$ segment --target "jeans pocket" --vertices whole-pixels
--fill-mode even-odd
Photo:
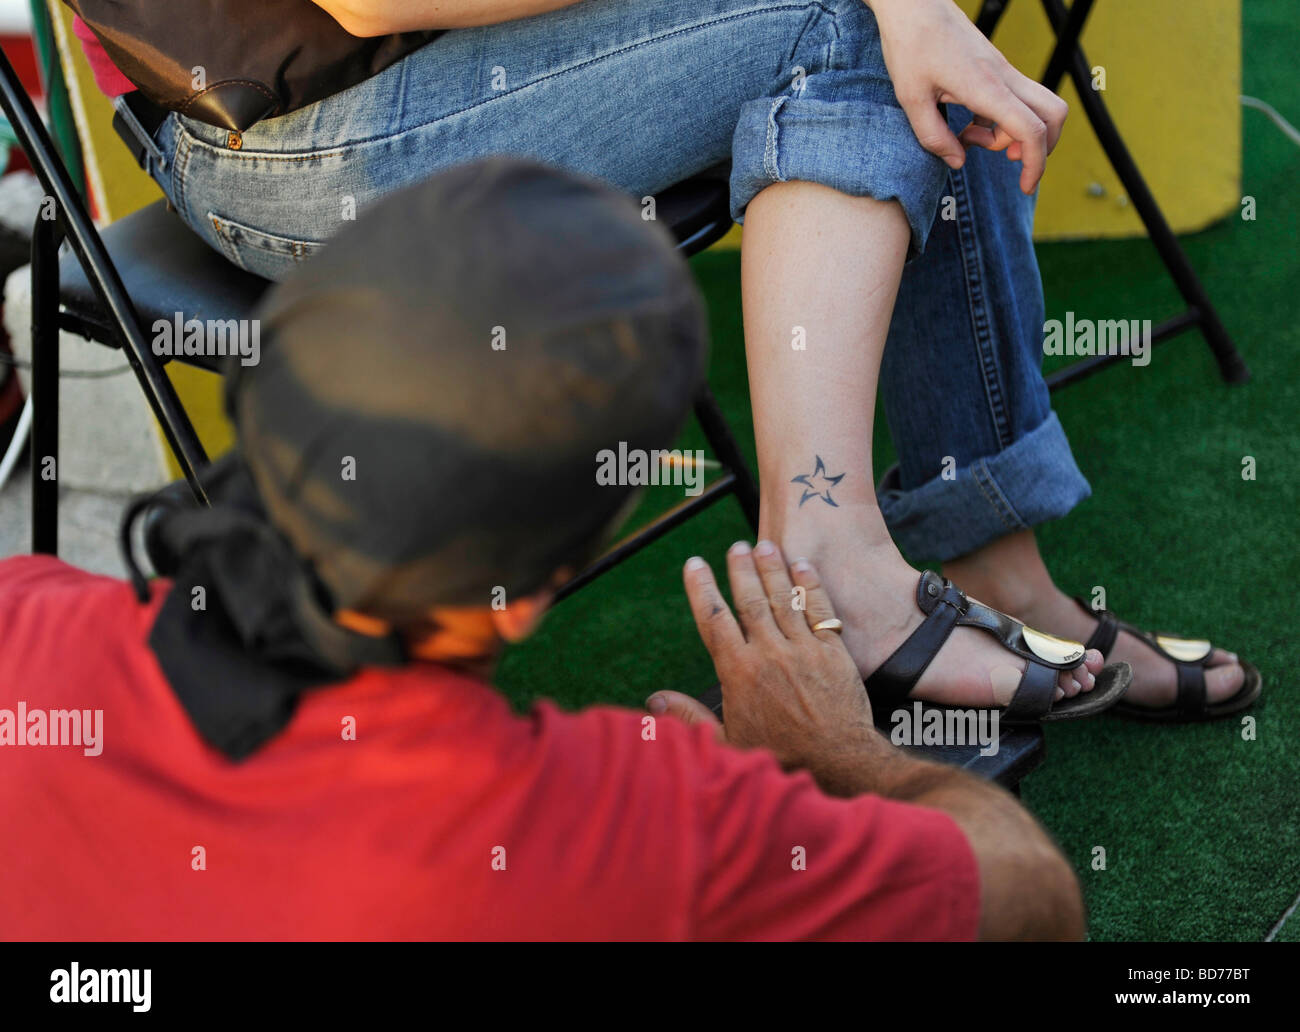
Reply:
[[[324,242],[293,238],[267,232],[220,215],[209,210],[206,217],[220,247],[230,261],[247,271],[268,279],[277,280],[283,276],[294,266],[309,258],[324,246]]]

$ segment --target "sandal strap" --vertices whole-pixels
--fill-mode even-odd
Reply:
[[[1039,720],[1052,709],[1058,684],[1058,671],[1037,660],[1029,660],[1017,689],[1010,702],[1003,711],[1000,719],[1005,722],[1027,722]]]
[[[967,599],[966,607],[958,621],[958,625],[979,628],[991,634],[1003,648],[1026,660],[1043,664],[1056,670],[1072,670],[1083,662],[1084,648],[1080,643],[1057,638],[1032,629],[1016,619],[973,599]],[[1044,651],[1057,653],[1061,658],[1055,661]],[[1031,645],[1031,637],[1038,646]]]
[[[1054,705],[1059,670],[1073,669],[1081,661],[1082,653],[1069,661],[1055,662],[1037,655],[1026,642],[1024,625],[1017,620],[968,597],[952,583],[932,571],[926,571],[919,577],[915,603],[926,615],[925,620],[883,664],[865,680],[865,685],[873,705],[880,709],[891,708],[906,700],[925,670],[957,626],[977,627],[993,635],[1004,648],[1026,661],[1026,670],[1004,715],[1004,719],[1027,721],[1039,719]]]
[[[1085,650],[1097,649],[1105,659],[1114,646],[1120,630],[1120,623],[1116,617],[1106,609],[1095,610],[1090,608],[1080,599],[1075,600],[1099,621],[1097,626],[1085,645]]]
[[[1180,714],[1190,717],[1205,715],[1207,707],[1207,692],[1203,664],[1175,661],[1177,676],[1177,695],[1175,704]]]
[[[866,679],[865,685],[874,707],[890,708],[905,700],[930,663],[956,627],[966,603],[965,596],[952,584],[931,571],[925,571],[918,581],[916,602],[919,608],[928,615],[923,622],[883,664]]]
[[[1202,717],[1207,711],[1207,693],[1205,677],[1205,668],[1212,653],[1212,649],[1200,660],[1192,661],[1180,659],[1169,652],[1162,644],[1158,635],[1119,619],[1107,610],[1092,611],[1082,599],[1076,598],[1076,602],[1096,615],[1099,622],[1086,647],[1099,649],[1104,657],[1108,654],[1121,630],[1133,635],[1162,657],[1174,663],[1177,679],[1177,693],[1174,707],[1183,717]],[[1175,637],[1167,634],[1167,640]]]

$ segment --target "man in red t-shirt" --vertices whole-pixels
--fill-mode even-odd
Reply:
[[[240,440],[236,454],[212,467],[210,511],[159,497],[148,540],[170,579],[115,581],[35,555],[0,563],[0,933],[8,939],[950,939],[1081,936],[1081,900],[1069,866],[1031,817],[1000,788],[895,750],[874,729],[861,678],[835,631],[811,629],[835,615],[811,563],[786,561],[771,543],[734,546],[726,558],[737,620],[702,559],[686,563],[686,594],[725,691],[726,730],[691,698],[657,692],[646,714],[599,706],[568,715],[545,703],[518,717],[487,681],[500,645],[533,629],[555,586],[591,555],[636,495],[637,477],[596,477],[602,450],[663,448],[675,436],[703,370],[702,310],[685,265],[631,201],[594,184],[528,163],[498,160],[462,167],[384,200],[272,292],[261,308],[262,361],[231,376],[227,395]]]

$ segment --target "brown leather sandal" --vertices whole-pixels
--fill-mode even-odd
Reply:
[[[1186,638],[1162,632],[1153,634],[1121,620],[1106,609],[1094,609],[1076,596],[1075,602],[1099,621],[1085,648],[1098,649],[1105,658],[1113,647],[1120,631],[1126,631],[1142,641],[1154,651],[1174,664],[1177,672],[1177,695],[1174,705],[1163,707],[1147,707],[1125,702],[1116,703],[1114,713],[1130,718],[1163,723],[1188,723],[1218,719],[1238,713],[1252,705],[1262,692],[1262,677],[1257,668],[1248,662],[1238,660],[1244,671],[1243,685],[1232,697],[1217,703],[1208,703],[1204,672],[1214,648],[1210,641]]]
[[[1114,706],[1131,682],[1131,667],[1125,663],[1110,664],[1097,675],[1094,689],[1056,702],[1059,672],[1077,668],[1083,661],[1085,646],[1031,629],[1019,621],[966,596],[958,587],[930,570],[919,576],[915,602],[927,618],[878,669],[864,681],[875,712],[888,712],[910,697],[910,692],[953,631],[960,626],[976,627],[992,635],[1003,648],[1026,661],[1026,667],[1011,702],[1001,710],[1000,722],[1010,726],[1088,717]]]

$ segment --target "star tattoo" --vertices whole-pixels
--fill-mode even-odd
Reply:
[[[814,473],[801,475],[794,477],[791,482],[803,485],[804,492],[799,504],[800,508],[810,498],[819,498],[833,507],[839,507],[830,494],[830,489],[838,484],[846,474],[828,476],[825,471],[825,466],[820,456],[816,456],[816,463]]]

